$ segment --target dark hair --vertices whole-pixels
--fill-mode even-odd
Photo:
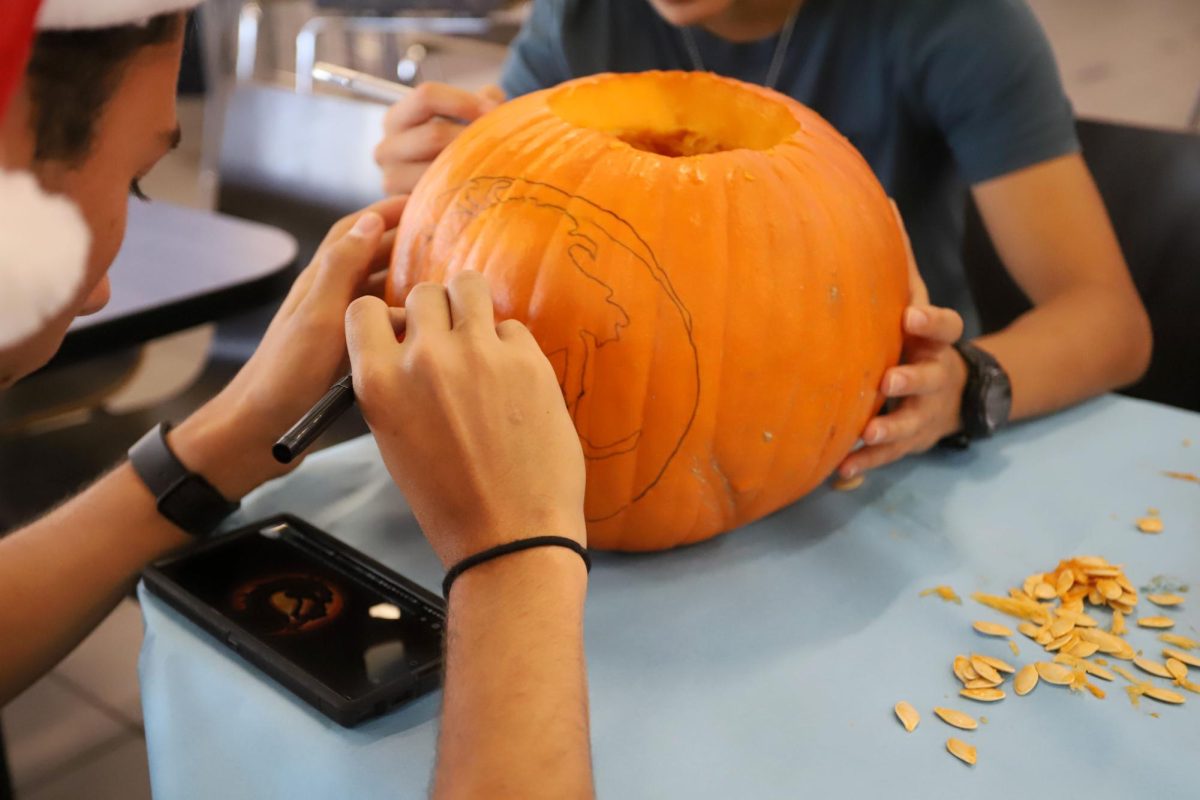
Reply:
[[[143,47],[167,43],[179,34],[186,18],[182,12],[155,15],[144,24],[83,30],[43,31],[36,36],[26,71],[32,110],[32,126],[36,142],[34,160],[57,160],[76,163],[86,158],[92,143],[96,123],[120,82],[125,65]]]

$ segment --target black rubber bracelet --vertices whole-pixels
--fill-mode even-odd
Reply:
[[[481,564],[506,555],[528,549],[551,546],[567,548],[578,554],[583,560],[586,569],[590,574],[591,564],[590,557],[585,547],[575,540],[558,536],[539,536],[514,541],[499,545],[465,558],[450,568],[443,581],[443,596],[448,600],[451,587],[457,578],[466,571]]]

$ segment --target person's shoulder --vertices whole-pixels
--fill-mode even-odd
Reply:
[[[1038,30],[1036,19],[1026,0],[864,0],[875,5],[888,15],[894,32],[898,35],[918,38],[956,33],[976,35],[989,32],[993,36],[1015,33],[1022,34]]]

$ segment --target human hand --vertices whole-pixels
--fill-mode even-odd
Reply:
[[[509,541],[539,535],[561,535],[586,543],[583,513],[584,463],[578,436],[567,411],[554,370],[527,328],[516,320],[494,323],[492,294],[484,276],[467,270],[452,278],[448,287],[425,282],[411,289],[402,313],[371,297],[353,302],[345,317],[357,401],[376,438],[387,467],[443,564],[448,567],[468,556]],[[404,342],[397,342],[395,327],[404,325]]]
[[[454,140],[467,125],[506,100],[503,91],[497,86],[486,86],[477,94],[442,83],[426,82],[391,107],[384,118],[384,137],[374,151],[374,157],[383,174],[383,190],[390,194],[410,192],[434,158]]]
[[[285,473],[296,465],[279,465],[271,455],[271,445],[305,413],[347,369],[343,316],[352,301],[363,294],[382,294],[394,236],[407,198],[394,196],[335,222],[306,269],[298,276],[252,357],[225,389],[170,433],[171,444],[184,464],[210,481],[229,499],[238,498],[265,481]]]
[[[967,376],[966,365],[952,345],[962,336],[963,322],[957,311],[930,305],[927,289],[921,277],[899,212],[893,203],[893,211],[903,234],[908,256],[910,299],[903,316],[904,342],[900,365],[886,371],[882,380],[882,390],[885,396],[899,401],[890,411],[886,410],[872,419],[863,430],[862,439],[865,446],[849,455],[836,470],[842,479],[848,479],[911,454],[927,451],[941,439],[959,429],[961,398]]]

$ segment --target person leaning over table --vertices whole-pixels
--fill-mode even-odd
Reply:
[[[917,284],[904,318],[906,337],[904,363],[883,375],[882,391],[899,405],[869,422],[862,434],[865,447],[847,457],[838,469],[844,479],[925,449],[953,434],[960,446],[1008,422],[1007,390],[1011,385],[1011,419],[1047,413],[1138,380],[1150,363],[1151,329],[1089,171],[1079,154],[1070,105],[1064,96],[1050,47],[1024,0],[533,0],[532,12],[513,44],[501,77],[503,89],[491,86],[477,95],[443,84],[427,83],[389,109],[376,155],[387,192],[409,192],[432,159],[463,130],[455,120],[473,121],[503,100],[594,73],[670,69],[710,71],[777,89],[817,110],[859,148],[901,211],[934,305]],[[954,347],[963,327],[953,310],[970,308],[961,258],[965,180],[1008,270],[1034,307],[1003,330]]]
[[[584,544],[582,453],[551,366],[521,323],[493,321],[490,287],[478,273],[459,276],[448,286],[418,285],[403,309],[391,310],[370,292],[378,286],[405,199],[393,197],[338,221],[295,282],[255,354],[225,389],[165,437],[182,466],[207,481],[206,516],[174,506],[160,514],[154,493],[127,461],[54,511],[0,539],[0,700],[4,705],[68,654],[129,590],[144,565],[209,532],[247,491],[289,470],[273,462],[269,446],[344,372],[348,341],[359,401],[390,469],[438,556],[447,567],[503,542],[552,532]],[[47,0],[27,68],[22,64],[38,2],[7,0],[0,26],[0,373],[3,387],[43,365],[55,353],[72,318],[104,306],[110,292],[106,275],[123,237],[127,194],[180,137],[174,101],[188,0],[139,0],[94,4],[87,0]],[[582,625],[587,574],[582,558],[563,548],[537,548],[511,554],[463,572],[450,594],[446,685],[434,795],[440,797],[583,797],[592,795]],[[153,431],[146,446],[162,447]]]

